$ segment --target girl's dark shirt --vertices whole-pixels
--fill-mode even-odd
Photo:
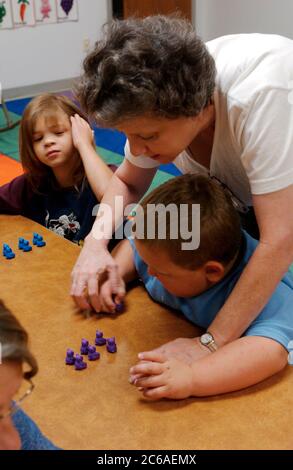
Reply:
[[[87,235],[90,231],[96,216],[99,202],[87,181],[79,188],[72,187],[67,189],[54,187],[48,182],[41,185],[38,193],[34,192],[25,174],[15,178],[11,182],[0,187],[0,214],[20,215],[24,216],[42,225],[69,240],[79,244]],[[116,169],[111,167],[113,171]]]

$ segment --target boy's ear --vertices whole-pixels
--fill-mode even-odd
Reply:
[[[206,277],[208,281],[214,283],[218,282],[223,278],[225,273],[225,269],[223,265],[220,262],[216,261],[208,261],[204,266]]]

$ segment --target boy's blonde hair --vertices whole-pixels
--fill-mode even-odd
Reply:
[[[33,133],[38,118],[42,117],[54,119],[57,112],[63,111],[69,118],[75,114],[79,114],[84,119],[88,121],[83,112],[67,97],[62,95],[42,94],[33,99],[27,106],[23,115],[20,126],[19,142],[21,162],[26,173],[28,179],[34,191],[38,192],[41,185],[44,181],[54,181],[52,170],[43,163],[38,160],[33,149]],[[85,173],[82,161],[76,149],[76,163],[73,174],[74,185],[79,186],[83,181],[85,177]]]
[[[193,175],[187,174],[170,180],[157,188],[144,198],[141,203],[144,221],[143,232],[144,238],[136,240],[153,250],[163,251],[167,253],[174,264],[190,270],[197,269],[209,261],[217,261],[225,265],[233,259],[239,250],[241,239],[241,230],[240,219],[230,199],[216,181],[202,175]],[[182,230],[178,227],[178,239],[170,239],[170,229],[171,219],[167,211],[166,224],[166,239],[158,239],[159,219],[156,215],[155,224],[155,239],[147,239],[147,227],[148,223],[147,210],[148,204],[162,204],[166,207],[170,204],[176,204],[178,211],[181,204],[188,204],[188,230],[192,228],[191,218],[192,214],[191,208],[192,204],[200,204],[200,247],[193,251],[182,249],[182,243],[187,242],[180,235]],[[139,214],[135,222],[139,223]],[[178,216],[178,226],[181,221]]]

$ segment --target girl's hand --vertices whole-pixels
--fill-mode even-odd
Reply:
[[[91,128],[87,122],[77,114],[70,117],[72,128],[72,135],[73,143],[77,150],[81,153],[82,147],[94,147],[94,134]]]

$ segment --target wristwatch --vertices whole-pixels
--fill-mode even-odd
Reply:
[[[200,338],[200,343],[204,346],[208,348],[211,352],[213,352],[217,351],[218,347],[216,343],[212,334],[208,332],[205,332]]]

